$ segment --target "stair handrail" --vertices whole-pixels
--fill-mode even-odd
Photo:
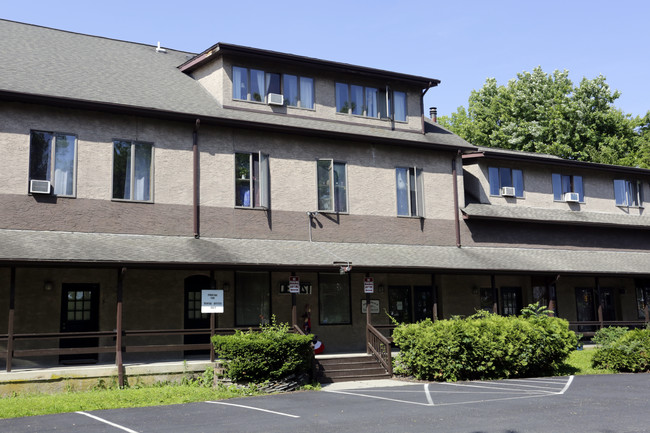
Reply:
[[[371,324],[367,324],[366,328],[367,330],[367,340],[368,352],[374,356],[382,365],[388,373],[392,376],[393,372],[392,364],[391,341],[383,335]]]

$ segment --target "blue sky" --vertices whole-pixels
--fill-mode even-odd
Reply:
[[[499,84],[505,84],[518,73],[541,66],[547,74],[556,69],[568,70],[575,85],[584,77],[591,79],[601,74],[605,76],[609,85],[622,93],[615,106],[632,115],[644,115],[650,108],[650,56],[647,50],[650,2],[643,0],[613,2],[597,0],[550,0],[539,2],[499,0],[485,1],[398,1],[328,0],[319,2],[305,1],[194,0],[190,1],[88,0],[28,1],[0,0],[0,18],[100,36],[155,45],[159,41],[166,47],[198,53],[219,41],[441,79],[441,84],[427,93],[424,107],[437,106],[439,115],[449,115],[461,105],[466,106],[470,91],[481,88],[487,77],[495,77]]]

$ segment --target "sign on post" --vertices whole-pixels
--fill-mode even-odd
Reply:
[[[224,313],[224,290],[202,290],[201,305],[201,313]]]
[[[364,293],[369,294],[373,294],[374,292],[374,279],[371,277],[368,277],[364,278]]]
[[[300,278],[297,276],[290,276],[289,279],[289,292],[293,294],[295,293],[296,294],[300,293]]]

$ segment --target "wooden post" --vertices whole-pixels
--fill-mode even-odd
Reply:
[[[126,267],[118,268],[117,277],[117,286],[116,329],[116,364],[118,372],[118,384],[120,388],[124,388],[124,373],[123,356],[122,337],[123,333],[122,322],[123,300],[123,279],[126,272]]]
[[[210,313],[210,362],[215,362],[215,351],[212,345],[212,338],[215,334],[216,322],[216,313]],[[216,289],[216,283],[214,277],[214,270],[210,270],[210,284],[211,288]]]
[[[599,329],[603,329],[603,306],[604,302],[598,277],[595,277],[595,282],[596,290],[598,298],[598,307],[597,312],[599,324]]]
[[[491,285],[493,301],[493,312],[494,314],[498,314],[498,290],[495,283],[495,276],[493,273],[491,276]]]
[[[15,282],[16,278],[15,267],[11,267],[10,274],[10,293],[9,304],[8,327],[7,353],[6,362],[6,371],[11,373],[12,365],[13,352],[14,338],[14,321],[15,299]]]
[[[297,325],[297,305],[296,307],[297,298],[295,293],[291,293],[291,299],[292,305],[291,310],[292,330],[293,328],[294,330]],[[295,272],[291,272],[291,276],[295,276]]]
[[[366,302],[366,348],[367,354],[371,354],[370,347],[370,341],[369,328],[368,328],[371,324],[371,296],[370,292],[365,294]],[[366,277],[369,278],[370,274],[366,272]],[[364,290],[365,292],[365,286]],[[365,281],[364,284],[365,285]]]
[[[437,287],[435,283],[435,274],[431,274],[432,292],[433,299],[432,314],[432,318],[434,322],[438,320],[438,294]]]

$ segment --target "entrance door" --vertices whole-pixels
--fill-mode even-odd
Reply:
[[[99,284],[73,283],[63,283],[62,288],[61,317],[60,332],[91,332],[99,330]],[[74,347],[78,348],[93,347],[98,347],[98,338],[62,338],[60,341],[60,348],[69,348]],[[64,364],[79,363],[96,363],[98,359],[97,353],[88,354],[60,355],[59,362]]]
[[[602,298],[603,312],[603,321],[615,321],[616,319],[614,289],[610,288],[600,288],[600,294]]]
[[[501,287],[502,309],[502,313],[504,316],[513,315],[517,315],[521,312],[522,306],[522,291],[521,287]]]
[[[577,317],[578,322],[587,321],[596,321],[595,305],[593,293],[593,288],[575,288],[576,299]],[[578,326],[578,332],[590,332],[595,331],[598,327],[591,325]]]
[[[433,320],[433,286],[414,286],[414,312],[413,316],[416,323],[427,318]]]
[[[185,293],[184,300],[184,329],[202,329],[210,327],[209,313],[201,313],[201,304],[202,290],[210,289],[211,285],[210,277],[203,275],[196,275],[185,278],[184,289]],[[209,335],[184,335],[184,344],[206,344],[210,343],[210,339]],[[184,356],[195,355],[209,355],[209,350],[189,350],[184,352]]]
[[[389,314],[397,321],[401,323],[411,323],[411,317],[410,286],[388,286],[389,306]]]

